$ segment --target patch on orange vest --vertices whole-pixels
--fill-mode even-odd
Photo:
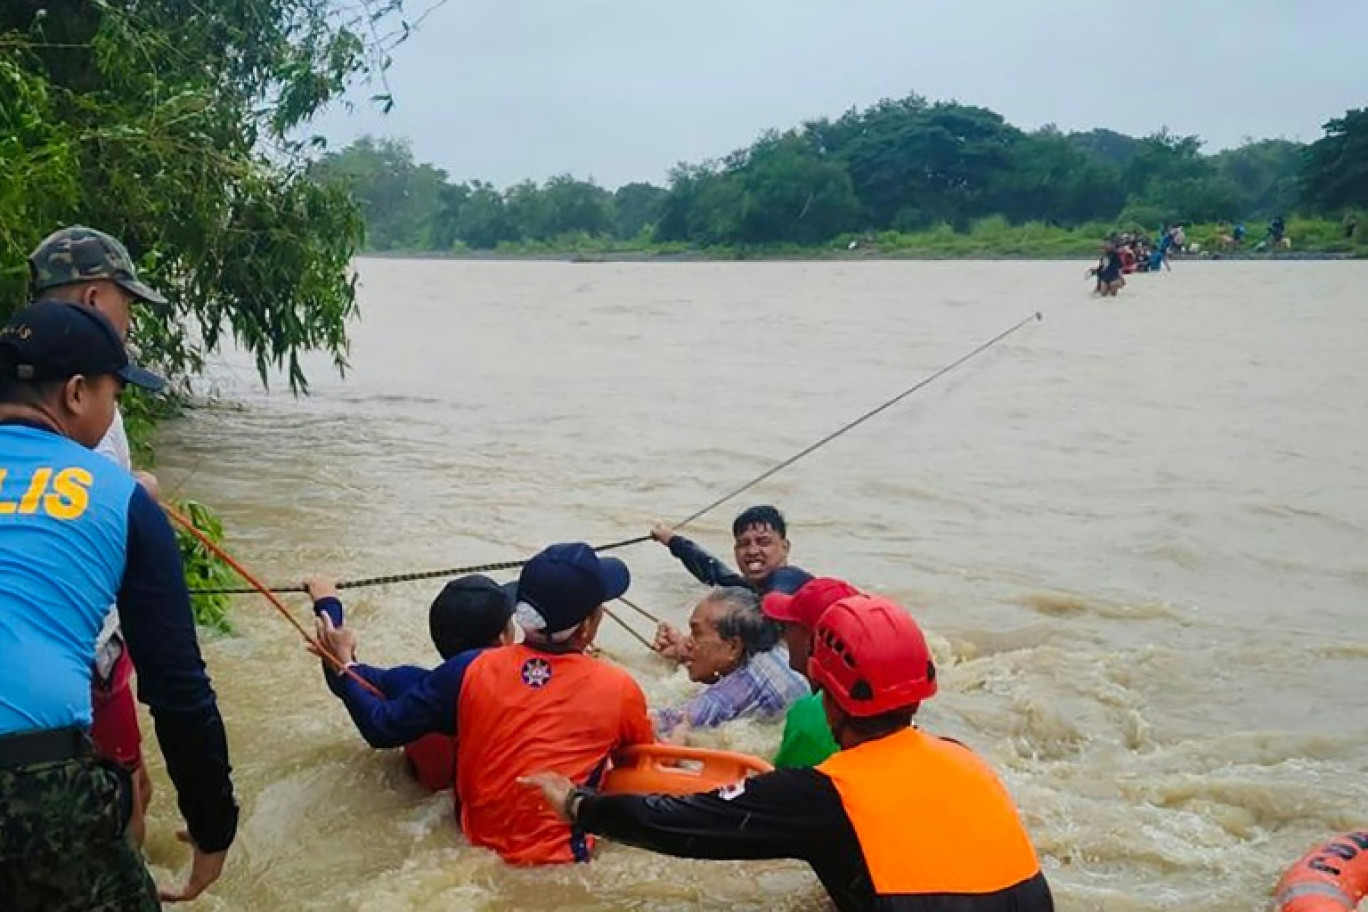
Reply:
[[[539,689],[543,687],[552,679],[552,669],[549,662],[542,658],[536,657],[527,660],[523,665],[520,672],[523,683],[534,689]]]

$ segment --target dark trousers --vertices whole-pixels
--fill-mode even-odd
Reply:
[[[0,769],[0,908],[8,912],[150,912],[161,908],[153,881],[126,831],[132,805],[132,788],[128,773],[112,764],[89,756]]]

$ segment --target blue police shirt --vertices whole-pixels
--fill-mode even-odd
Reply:
[[[0,426],[0,587],[0,735],[91,724],[91,666],[95,641],[109,606],[115,602],[123,578],[126,558],[129,502],[137,483],[132,476],[109,460],[64,437],[23,425]]]
[[[118,605],[124,638],[138,675],[138,698],[151,709],[160,746],[192,839],[203,852],[220,852],[233,842],[237,821],[226,739],[215,696],[200,653],[181,560],[173,530],[154,499],[121,467],[38,423],[13,419],[0,422],[0,751],[4,736],[90,724],[95,641],[111,602]]]

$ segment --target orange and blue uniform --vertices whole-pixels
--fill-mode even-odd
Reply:
[[[520,777],[543,770],[561,773],[579,785],[596,785],[612,752],[624,746],[655,741],[643,691],[625,670],[579,653],[551,653],[521,645],[485,651],[468,669],[459,702],[458,727],[462,735],[456,792],[461,804],[463,830],[473,844],[493,849],[511,864],[532,864],[587,861],[593,843],[583,832],[563,822],[533,791],[518,783]]]
[[[625,670],[582,654],[546,652],[525,646],[507,646],[461,653],[426,674],[411,668],[385,670],[357,665],[352,670],[388,692],[399,691],[393,699],[376,698],[349,678],[329,674],[329,685],[343,700],[362,735],[372,747],[399,747],[431,733],[459,734],[459,761],[456,765],[455,798],[460,809],[462,828],[472,844],[494,849],[510,864],[540,864],[588,860],[592,841],[559,820],[533,793],[516,781],[523,775],[548,770],[562,773],[580,785],[596,785],[612,752],[625,745],[655,741],[643,691]]]
[[[622,595],[631,583],[627,566],[615,558],[600,558],[585,542],[550,545],[525,563],[517,583],[513,616],[528,636],[543,645],[504,646],[458,653],[429,673],[395,673],[353,665],[357,674],[384,687],[385,679],[409,678],[397,696],[381,699],[351,679],[328,672],[328,684],[343,700],[362,735],[374,747],[398,747],[435,732],[459,737],[455,790],[463,829],[472,844],[496,850],[510,864],[540,864],[589,860],[590,839],[564,823],[517,779],[550,769],[582,785],[596,785],[612,754],[621,747],[655,740],[642,689],[624,670],[585,655],[579,650],[591,639],[595,627],[583,628],[605,602]],[[321,602],[315,609],[328,611],[331,606]]]

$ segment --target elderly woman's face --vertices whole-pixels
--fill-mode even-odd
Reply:
[[[719,633],[716,621],[726,609],[722,603],[705,599],[697,605],[691,615],[689,624],[690,632],[686,642],[685,664],[691,681],[703,683],[712,683],[739,666],[744,650],[739,638],[724,639]]]

